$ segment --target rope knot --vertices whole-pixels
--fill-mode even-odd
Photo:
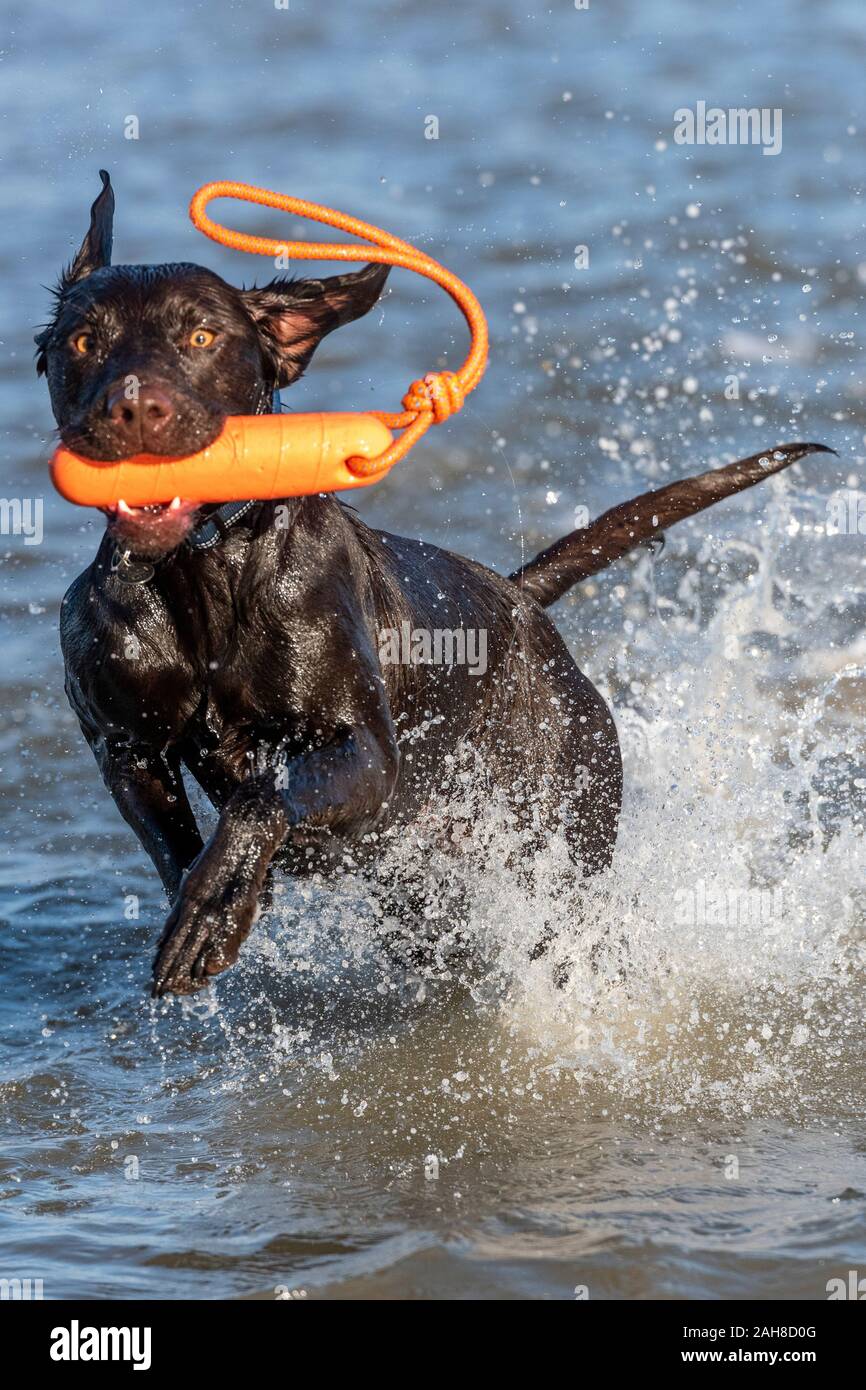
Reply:
[[[450,371],[439,373],[431,373],[412,383],[402,402],[404,409],[417,415],[432,414],[434,423],[441,424],[461,409],[464,402],[464,391],[460,381],[456,374]]]

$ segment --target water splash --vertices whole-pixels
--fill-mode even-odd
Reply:
[[[852,1108],[863,1077],[859,1059],[864,975],[864,875],[862,706],[866,674],[841,644],[823,648],[818,662],[812,637],[823,619],[818,585],[807,624],[785,568],[793,500],[781,487],[755,541],[731,541],[713,551],[727,587],[710,603],[687,571],[673,598],[658,594],[649,557],[635,571],[631,596],[645,611],[627,648],[611,637],[605,656],[624,753],[627,790],[615,862],[610,874],[576,888],[563,841],[555,835],[531,863],[504,806],[480,797],[472,777],[447,805],[450,844],[436,838],[436,816],[388,849],[381,866],[414,908],[412,935],[429,940],[421,965],[393,951],[398,923],[377,887],[347,874],[339,885],[284,885],[281,905],[250,945],[243,992],[265,971],[275,1057],[328,1075],[377,1052],[384,1037],[404,1039],[407,1068],[416,1065],[420,1037],[448,1075],[466,1071],[465,1057],[477,1046],[476,1061],[500,1047],[524,1085],[567,1095],[571,1103],[646,1115],[803,1116]],[[554,939],[546,953],[535,949],[553,927]]]

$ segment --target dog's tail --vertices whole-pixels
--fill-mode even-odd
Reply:
[[[660,535],[667,527],[759,482],[811,453],[835,451],[819,443],[792,443],[668,485],[611,508],[591,524],[560,539],[509,577],[542,606],[549,606],[577,583],[597,573],[634,548]]]

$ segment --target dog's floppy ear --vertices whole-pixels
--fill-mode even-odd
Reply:
[[[66,288],[89,275],[95,270],[110,264],[111,257],[115,201],[109,174],[103,169],[98,172],[103,185],[102,190],[92,205],[90,217],[90,227],[79,250],[71,264],[62,276],[61,289]]]
[[[355,272],[322,279],[276,280],[265,286],[241,291],[242,298],[259,331],[265,352],[274,369],[276,385],[281,388],[296,380],[303,373],[321,339],[333,330],[366,314],[376,302],[384,287],[390,266],[372,263]]]

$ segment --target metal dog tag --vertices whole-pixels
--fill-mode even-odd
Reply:
[[[115,548],[112,559],[110,569],[112,575],[123,583],[133,585],[140,585],[148,582],[154,575],[155,571],[154,566],[145,561],[132,559],[130,551],[122,552]]]

